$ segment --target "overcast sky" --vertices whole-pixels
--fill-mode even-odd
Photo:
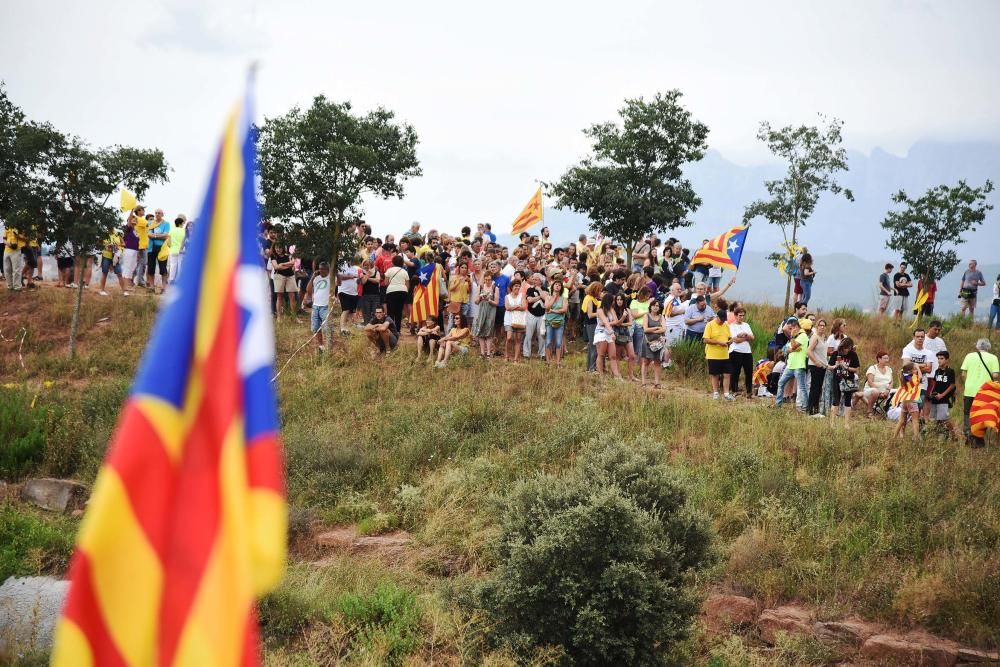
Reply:
[[[505,230],[535,189],[535,179],[554,180],[588,148],[579,130],[593,123],[613,119],[623,99],[679,87],[691,112],[710,127],[709,145],[731,160],[745,164],[769,160],[754,136],[759,122],[812,123],[819,111],[845,120],[845,145],[866,152],[877,146],[901,155],[920,139],[1000,141],[1000,1],[690,2],[362,2],[309,2],[302,0],[96,0],[69,2],[0,0],[0,73],[10,97],[30,115],[102,146],[117,143],[162,148],[173,169],[169,185],[153,187],[145,202],[173,213],[196,211],[225,112],[241,92],[247,62],[259,60],[258,114],[274,117],[321,94],[366,110],[382,104],[416,127],[424,176],[409,183],[403,201],[369,202],[367,217],[378,233],[399,232],[413,219],[449,231],[483,220]]]

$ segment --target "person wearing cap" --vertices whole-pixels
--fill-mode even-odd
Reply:
[[[796,400],[799,411],[805,413],[807,409],[807,391],[808,387],[807,368],[807,350],[809,341],[808,336],[803,330],[797,317],[788,317],[785,324],[789,338],[787,360],[786,367],[779,380],[774,407],[780,407],[784,399],[784,390],[788,382],[794,379],[796,386]]]
[[[686,327],[685,336],[688,340],[701,342],[707,323],[715,317],[715,312],[708,304],[705,296],[700,294],[695,296],[685,313],[685,318],[684,323]]]

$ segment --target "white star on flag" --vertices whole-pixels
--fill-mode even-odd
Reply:
[[[738,242],[734,239],[732,239],[729,243],[728,247],[728,251],[731,253],[735,252],[739,247],[739,246]]]

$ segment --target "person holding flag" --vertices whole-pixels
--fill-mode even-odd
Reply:
[[[286,502],[275,393],[271,382],[275,349],[266,278],[259,257],[255,235],[260,219],[253,178],[256,149],[251,131],[252,113],[249,96],[230,117],[212,170],[199,224],[191,241],[182,275],[160,314],[98,477],[80,529],[68,576],[70,585],[62,616],[57,625],[51,664],[57,667],[88,665],[253,665],[259,663],[255,599],[274,589],[283,577],[286,557]]]

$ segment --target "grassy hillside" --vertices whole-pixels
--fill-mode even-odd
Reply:
[[[839,618],[849,613],[902,626],[922,626],[942,635],[985,646],[1000,644],[1000,508],[999,449],[974,450],[931,437],[921,442],[892,439],[887,423],[859,420],[852,429],[765,408],[762,401],[717,404],[707,399],[701,360],[690,359],[667,375],[666,390],[657,393],[582,373],[579,353],[562,369],[461,359],[442,371],[411,362],[412,346],[372,363],[362,341],[352,337],[324,362],[305,352],[294,358],[279,379],[282,427],[286,448],[295,562],[282,588],[262,605],[269,664],[313,664],[344,659],[361,665],[399,660],[505,662],[501,653],[483,653],[475,622],[451,603],[450,591],[492,569],[499,506],[515,481],[540,471],[565,471],[583,450],[609,440],[655,442],[690,487],[693,504],[711,519],[721,559],[697,584],[756,596],[768,604],[795,599],[816,605],[824,617]],[[69,475],[91,482],[156,308],[150,298],[87,300],[81,357],[70,363],[64,355],[69,295],[46,289],[37,294],[8,295],[0,310],[0,400],[17,408],[3,413],[3,428],[29,414],[44,432],[45,445],[31,473]],[[412,532],[417,546],[390,567],[371,559],[335,555],[320,567],[308,564],[328,554],[309,540],[318,529],[347,522],[372,535],[401,527]],[[47,533],[72,530],[73,524],[5,505],[0,513],[0,536],[29,520],[47,536],[30,558],[0,560],[7,574],[57,570],[65,563],[65,544]],[[866,367],[877,349],[900,350],[908,339],[908,330],[846,313]],[[743,646],[696,635],[687,648],[691,661],[748,659]],[[308,336],[305,321],[283,320],[277,324],[280,365]],[[949,325],[944,337],[959,360],[982,332]],[[781,313],[758,307],[749,317],[762,330],[772,330]],[[800,646],[786,664],[823,660]]]

